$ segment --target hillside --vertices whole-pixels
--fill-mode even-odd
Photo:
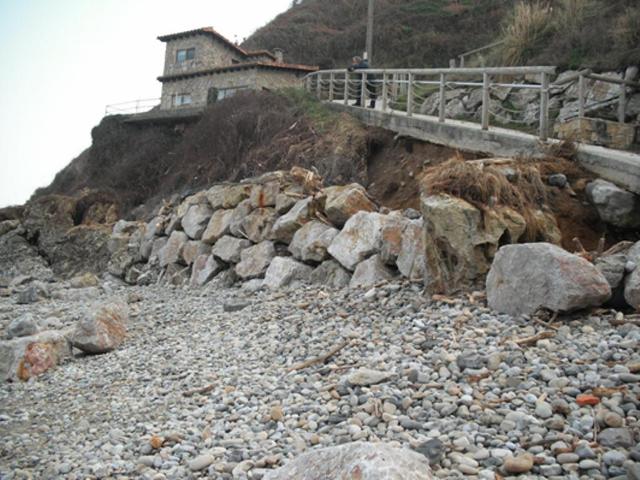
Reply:
[[[179,125],[131,124],[123,116],[107,116],[92,131],[92,145],[57,174],[51,185],[36,191],[34,199],[52,194],[75,195],[86,190],[99,190],[102,194],[116,199],[121,215],[142,215],[173,195],[184,196],[196,189],[221,181],[232,181],[278,169],[288,169],[295,165],[317,169],[328,184],[355,181],[367,184],[367,157],[371,141],[368,131],[349,116],[333,114],[301,93],[293,92],[289,95],[247,92],[210,107],[196,123]],[[222,136],[211,132],[226,132]]]
[[[509,0],[377,0],[375,17],[374,64],[383,67],[414,67],[447,66],[450,58],[469,50],[500,40],[506,40],[504,47],[493,52],[492,63],[554,64],[563,67],[589,66],[598,69],[616,69],[622,66],[640,63],[640,8],[636,0],[552,0],[548,2],[526,1],[523,9],[520,3]],[[351,57],[364,51],[367,0],[301,0],[271,22],[260,29],[243,44],[248,48],[284,48],[289,61],[317,64],[323,68],[340,68],[347,64]]]

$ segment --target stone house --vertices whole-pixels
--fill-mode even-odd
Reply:
[[[283,51],[247,51],[230,41],[210,27],[161,36],[157,38],[166,44],[165,63],[164,74],[157,79],[162,83],[161,110],[176,110],[188,108],[201,108],[209,104],[232,95],[240,90],[247,89],[262,90],[301,85],[303,77],[309,73],[315,71],[317,67],[284,63]]]

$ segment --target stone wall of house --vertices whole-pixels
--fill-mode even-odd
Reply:
[[[303,83],[303,79],[307,72],[299,72],[283,70],[259,70],[257,76],[257,88],[260,89],[266,88],[267,89],[275,89],[289,87],[295,87],[299,86],[302,87]]]
[[[161,109],[204,107],[207,103],[209,88],[216,88],[220,90],[232,88],[265,89],[274,89],[297,86],[301,86],[304,73],[284,70],[267,70],[252,68],[220,73],[168,82],[163,83],[161,103]],[[174,106],[174,97],[181,94],[191,94],[192,104],[181,107]]]
[[[166,43],[165,62],[164,75],[171,75],[231,65],[234,59],[242,62],[240,54],[222,43],[214,40],[210,37],[206,35],[196,35],[173,40]],[[177,63],[177,50],[195,48],[195,58],[181,63]]]
[[[203,107],[207,105],[207,100],[209,89],[213,87],[218,89],[235,88],[246,88],[257,89],[256,76],[256,69],[244,69],[242,70],[219,73],[163,83],[161,103],[161,109],[182,108],[174,106],[174,100],[175,95],[184,94],[190,94],[193,102],[183,108]]]

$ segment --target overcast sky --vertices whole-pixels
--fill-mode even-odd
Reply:
[[[0,206],[24,203],[36,188],[48,185],[56,173],[89,146],[91,128],[100,122],[106,105],[138,99],[160,98],[161,84],[155,79],[162,73],[164,58],[164,45],[155,38],[160,35],[211,25],[230,39],[240,41],[289,7],[290,0],[0,0],[0,100]]]

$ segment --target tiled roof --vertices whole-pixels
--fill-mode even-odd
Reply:
[[[276,59],[275,55],[271,52],[267,50],[258,50],[256,51],[246,51],[246,55],[250,57],[263,55],[267,55],[268,56],[274,60],[276,60]]]
[[[242,63],[233,65],[202,70],[157,77],[160,82],[171,81],[195,77],[240,70],[251,68],[266,69],[274,69],[295,71],[308,72],[312,72],[317,71],[320,67],[295,64],[256,62],[249,63]]]
[[[199,34],[208,35],[218,40],[228,46],[228,47],[237,51],[243,55],[247,56],[248,54],[245,50],[229,40],[221,34],[216,31],[213,27],[204,27],[202,28],[170,34],[157,37],[159,41],[166,42]]]

